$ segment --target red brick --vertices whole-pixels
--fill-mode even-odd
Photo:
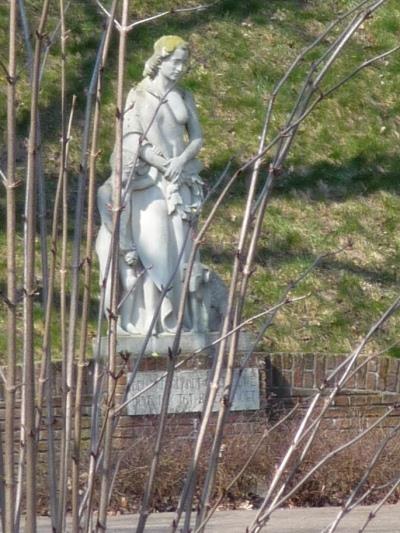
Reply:
[[[388,372],[392,374],[393,374],[397,375],[399,371],[399,360],[393,357],[390,357],[389,360]]]
[[[397,386],[397,379],[398,379],[396,374],[388,374],[386,379],[385,390],[392,392],[396,392]]]
[[[366,387],[367,366],[368,365],[365,365],[357,372],[356,377],[356,387],[359,389],[365,389]]]
[[[377,375],[373,373],[369,372],[367,373],[366,386],[368,390],[376,390],[377,388]]]
[[[307,370],[314,370],[314,366],[315,356],[312,354],[306,354],[303,356],[304,364],[304,368]]]
[[[335,406],[342,406],[346,407],[350,405],[350,397],[346,395],[340,395],[335,398],[334,403]]]
[[[337,421],[336,428],[341,431],[353,429],[353,424],[351,418],[342,418]]]
[[[306,388],[312,389],[314,386],[314,376],[313,372],[305,371],[303,375],[303,387]]]
[[[356,388],[356,375],[353,375],[351,378],[346,381],[345,388],[348,389],[352,389]]]
[[[349,416],[349,413],[348,404],[343,406],[339,406],[339,404],[336,408],[336,405],[332,406],[329,410],[327,416],[332,416],[335,418],[345,418]]]
[[[286,370],[291,370],[293,367],[293,356],[290,354],[284,354],[283,357],[283,368]]]
[[[349,396],[350,400],[350,404],[353,406],[361,406],[366,405],[368,401],[368,397],[366,395],[358,394],[353,394]]]
[[[371,405],[381,405],[382,403],[382,394],[378,393],[373,393],[375,394],[370,393],[372,394],[368,395],[368,404]]]
[[[283,380],[284,378],[284,383],[281,383],[289,387],[291,387],[293,384],[293,372],[290,370],[283,370],[282,374]]]
[[[314,384],[317,388],[318,387],[322,385],[325,379],[326,375],[325,369],[326,359],[324,356],[320,356],[316,358],[315,365],[315,369]]]
[[[296,359],[295,362],[293,380],[293,386],[301,388],[303,383],[303,361],[300,359]]]
[[[399,395],[395,394],[387,393],[385,393],[381,395],[381,403],[384,404],[388,404],[393,405],[399,402],[400,398]]]
[[[331,371],[337,367],[337,358],[334,356],[328,356],[326,359],[326,366],[327,370]]]

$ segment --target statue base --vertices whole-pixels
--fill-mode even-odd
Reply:
[[[193,413],[198,413],[202,412],[210,380],[210,369],[192,369],[177,370],[174,375],[168,410],[168,414]],[[127,404],[127,414],[131,416],[160,415],[165,382],[162,378],[166,373],[164,369],[157,371],[142,371],[138,373],[129,390],[127,399],[131,401]],[[231,406],[231,411],[256,411],[260,409],[260,388],[259,369],[254,367],[244,369],[240,376],[238,367],[234,369],[234,377],[233,381],[236,388],[236,393]],[[224,388],[225,369],[221,377],[219,389],[212,409],[215,413],[221,406],[222,392]],[[142,391],[151,386],[150,390]],[[130,374],[127,377],[129,383]]]
[[[209,332],[205,333],[195,332],[185,332],[181,333],[180,346],[181,353],[188,354],[197,351],[211,355],[217,351],[219,343],[217,341],[220,336],[220,332]],[[149,340],[145,349],[144,354],[149,356],[166,355],[173,344],[175,336],[173,333],[163,333],[156,335],[152,335]],[[127,352],[138,356],[142,351],[145,339],[144,335],[119,334],[117,340],[117,352]],[[245,331],[239,333],[238,352],[246,352],[253,346],[254,340],[254,335]],[[108,338],[103,336],[100,340],[100,357],[106,357],[108,349]]]

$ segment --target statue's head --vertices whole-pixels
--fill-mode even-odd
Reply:
[[[168,36],[163,36],[155,42],[153,55],[149,58],[144,67],[143,76],[146,77],[154,78],[157,74],[163,61],[173,55],[177,51],[183,51],[189,59],[189,44],[180,37],[173,35],[166,35]]]

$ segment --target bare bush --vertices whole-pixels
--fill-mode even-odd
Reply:
[[[6,465],[0,475],[0,500],[6,533],[18,531],[23,511],[26,515],[25,532],[35,533],[38,505],[42,505],[44,491],[51,495],[50,509],[53,531],[64,532],[67,511],[72,510],[74,531],[106,531],[109,505],[121,510],[137,510],[141,500],[138,533],[144,530],[150,509],[177,509],[171,531],[177,530],[185,513],[184,532],[189,532],[192,509],[197,511],[195,530],[200,533],[218,504],[228,500],[231,506],[258,495],[255,480],[264,477],[265,485],[257,516],[248,530],[257,533],[267,524],[272,513],[282,505],[331,503],[345,500],[343,514],[361,502],[398,498],[399,474],[394,467],[398,447],[398,426],[386,432],[378,428],[397,408],[392,404],[383,415],[356,433],[328,433],[322,422],[336,396],[364,363],[358,358],[371,339],[400,308],[400,297],[382,313],[357,345],[317,388],[302,416],[295,423],[284,418],[269,428],[264,427],[258,439],[248,431],[229,435],[230,411],[235,393],[234,376],[240,330],[251,320],[259,330],[255,344],[242,359],[240,370],[246,367],[258,343],[282,308],[308,296],[293,297],[296,282],[289,285],[278,302],[249,319],[244,312],[264,219],[274,186],[282,171],[299,129],[314,109],[366,68],[386,60],[399,46],[354,65],[342,78],[332,80],[328,75],[351,39],[384,4],[386,0],[363,0],[339,15],[295,59],[275,87],[268,101],[257,153],[232,172],[228,166],[218,181],[219,188],[205,220],[199,225],[183,281],[176,334],[169,352],[161,411],[152,434],[135,441],[130,454],[121,455],[112,438],[126,403],[126,394],[119,405],[116,392],[120,376],[117,365],[118,314],[121,306],[118,276],[120,225],[132,173],[123,188],[124,77],[128,34],[137,24],[191,10],[196,12],[209,7],[204,5],[156,14],[141,21],[129,21],[129,0],[113,0],[109,9],[97,2],[106,17],[87,94],[75,208],[72,260],[68,262],[68,147],[70,130],[67,125],[66,68],[68,53],[64,2],[60,0],[61,68],[62,121],[57,196],[54,206],[50,269],[44,281],[45,324],[39,385],[35,380],[35,302],[37,287],[36,225],[39,217],[42,223],[41,251],[43,272],[47,267],[47,244],[44,206],[36,207],[37,192],[42,200],[45,192],[40,167],[40,118],[41,84],[49,48],[59,30],[47,40],[47,22],[51,2],[44,0],[38,25],[32,33],[32,48],[22,0],[19,5],[30,62],[29,126],[25,189],[24,250],[17,274],[15,227],[16,211],[16,85],[16,0],[10,0],[9,67],[2,65],[8,84],[8,155],[7,176],[2,176],[7,192],[7,296],[2,296],[7,309],[8,370],[5,381],[7,422],[4,454]],[[192,271],[199,247],[237,180],[244,174],[250,175],[231,270],[227,307],[201,417],[192,437],[171,441],[168,434],[174,423],[168,412],[174,373],[179,366],[180,342]],[[91,295],[91,272],[95,190],[103,79],[114,29],[118,35],[117,72],[117,96],[115,104],[115,170],[113,187],[111,244],[100,295],[91,414],[91,440],[89,453],[81,448],[83,370],[89,343],[88,320]],[[55,305],[54,286],[57,263],[60,267],[63,374],[61,386],[63,412],[61,450],[58,458],[55,453],[53,431],[50,319]],[[275,106],[294,71],[308,60],[308,73],[297,91],[294,106],[284,118],[277,116]],[[38,456],[39,434],[45,406],[48,441],[48,486],[44,490]],[[160,300],[130,380],[134,380],[172,278],[160,293]],[[17,319],[22,327],[23,378],[16,383]],[[23,314],[17,312],[16,277],[23,273]],[[22,388],[22,413],[16,425],[16,388]],[[100,358],[100,338],[107,327],[107,360]],[[82,260],[82,239],[87,201],[88,213],[85,254]],[[112,282],[106,322],[104,318],[107,278]],[[213,417],[213,406],[219,390],[223,394],[217,415]],[[15,445],[15,430],[20,425],[20,446]],[[342,516],[338,515],[328,532],[334,531]],[[196,213],[196,219],[187,232],[194,232],[200,213]],[[99,510],[96,524],[91,524],[95,507]],[[17,473],[14,468],[14,458],[19,454]],[[314,262],[300,280],[316,266]],[[61,234],[61,250],[56,246]],[[74,372],[78,368],[76,389]]]

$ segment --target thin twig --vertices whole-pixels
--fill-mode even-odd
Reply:
[[[62,20],[64,20],[67,12],[70,6],[71,2],[68,2],[63,8],[63,12],[58,21],[55,28],[47,40],[45,49],[43,55],[41,66],[40,77],[41,81],[44,74],[48,56],[51,48],[55,42],[59,33],[62,28],[63,24]],[[64,38],[65,41],[65,35]]]
[[[87,95],[83,136],[81,161],[80,168],[81,172],[79,177],[75,216],[74,235],[72,251],[73,256],[69,321],[69,327],[67,347],[67,367],[66,372],[69,377],[70,388],[68,411],[64,430],[66,434],[65,443],[66,448],[64,453],[67,461],[69,453],[70,439],[72,427],[72,410],[73,408],[72,399],[73,361],[75,352],[76,328],[78,309],[79,287],[80,251],[84,204],[84,196],[87,178],[87,173],[90,131],[93,101],[95,96],[99,73],[102,62],[105,46],[107,31],[106,29],[102,34],[90,83]],[[89,484],[94,482],[89,473],[88,482]],[[66,476],[61,486],[66,487]],[[95,399],[95,390],[93,393]],[[118,1],[114,0],[114,4]]]
[[[124,115],[122,111],[124,107],[123,96],[125,58],[126,54],[127,36],[126,31],[121,31],[119,36],[118,69],[115,136],[116,142],[115,173],[113,187],[113,210],[111,243],[110,248],[111,260],[110,281],[111,279],[108,348],[108,377],[106,406],[104,448],[101,477],[99,509],[96,527],[97,532],[106,529],[107,511],[109,496],[108,488],[111,480],[112,458],[113,414],[115,407],[115,391],[116,379],[115,375],[118,331],[118,279],[119,243],[121,215],[123,160],[123,125]],[[129,0],[122,0],[122,27],[125,28],[127,24]]]
[[[334,533],[342,519],[351,509],[351,507],[357,494],[360,489],[365,483],[374,467],[381,456],[390,440],[394,438],[397,434],[400,429],[400,424],[399,424],[393,428],[381,443],[369,464],[367,464],[362,477],[353,489],[347,500],[338,514],[336,518],[328,528],[323,533]]]
[[[25,242],[24,289],[24,354],[25,406],[26,478],[26,511],[25,532],[30,533],[36,533],[36,457],[35,416],[34,410],[35,400],[34,338],[34,297],[36,289],[35,270],[36,201],[37,172],[38,112],[40,81],[40,63],[44,34],[49,8],[49,0],[44,0],[40,20],[35,36],[36,36],[34,57],[32,72],[31,99],[30,128],[28,146],[28,156],[26,186],[25,231],[24,230]]]
[[[400,477],[398,477],[391,488],[387,493],[370,513],[369,513],[367,518],[365,522],[361,528],[359,529],[358,533],[363,533],[373,519],[376,518],[377,514],[381,508],[387,501],[400,485]]]
[[[7,377],[2,376],[6,388],[5,399],[5,409],[4,456],[5,466],[1,473],[4,478],[0,486],[0,496],[2,511],[2,526],[4,531],[10,532],[14,531],[15,509],[15,445],[14,440],[15,418],[16,353],[17,318],[16,299],[16,193],[15,189],[16,179],[16,54],[16,38],[17,6],[15,0],[11,0],[9,4],[9,52],[7,96],[7,177],[0,171],[3,182],[6,187],[7,211],[7,299],[10,303],[7,307]]]
[[[102,387],[100,354],[99,347],[105,297],[105,285],[103,284],[100,296],[96,342],[97,347],[94,351],[93,396],[92,402],[90,444],[91,450],[88,471],[88,478],[87,487],[79,511],[79,519],[84,518],[83,532],[88,533],[92,514],[93,492],[95,484],[96,468],[98,456],[97,451],[97,441],[100,395]],[[92,230],[94,205],[94,193],[96,149],[100,111],[102,84],[102,78],[109,51],[113,26],[109,20],[101,40],[90,86],[90,97],[87,102],[87,127],[85,131],[89,139],[90,110],[95,91],[96,94],[92,136],[92,148],[89,161],[89,195],[87,240]],[[87,328],[87,318],[89,310],[90,293],[89,288],[84,293],[82,315],[80,349],[79,353],[78,386],[76,401],[78,401],[81,385],[83,365],[86,356]],[[118,4],[118,0],[113,0],[110,13],[115,14]],[[89,263],[85,268],[85,280],[88,281],[91,273]],[[80,406],[76,404],[75,411],[78,418],[80,417]],[[86,253],[86,257],[90,257],[91,249]],[[76,468],[74,476],[78,476]],[[84,184],[82,184],[82,193],[83,195]]]
[[[250,527],[248,531],[251,532],[259,532],[269,519],[271,514],[293,495],[298,491],[301,487],[314,473],[331,459],[346,449],[352,446],[361,440],[371,431],[375,428],[393,412],[394,408],[390,408],[373,423],[360,433],[345,443],[339,446],[327,454],[316,464],[301,479],[293,488],[280,499],[273,503],[266,512],[262,514],[258,520],[256,519]],[[279,496],[283,491],[279,491]]]
[[[247,469],[259,451],[265,440],[277,429],[290,418],[299,409],[299,404],[296,404],[285,416],[270,428],[266,429],[242,467],[232,480],[221,490],[221,494],[202,522],[197,526],[193,533],[197,533],[202,530],[211,518],[219,506],[225,498],[228,492],[241,477]]]
[[[78,529],[80,517],[79,499],[81,428],[81,409],[84,380],[84,371],[86,363],[87,340],[91,295],[92,264],[94,229],[95,222],[94,218],[96,193],[96,164],[98,153],[98,141],[102,92],[103,88],[103,74],[112,34],[112,24],[109,22],[106,29],[96,88],[96,95],[92,129],[92,135],[89,159],[88,202],[87,214],[86,245],[84,267],[84,290],[83,295],[79,350],[77,370],[77,383],[75,399],[74,420],[74,444],[72,474],[72,486],[73,496],[72,517],[74,529]],[[95,383],[93,389],[91,440],[93,442],[97,427],[97,410],[98,404],[97,383]],[[84,528],[85,532],[89,526],[89,518],[92,501],[90,497]],[[90,476],[92,471],[90,465],[88,470],[89,476],[88,487],[92,487],[94,480]],[[110,12],[115,13],[118,2],[113,1]],[[96,379],[98,367],[96,362],[94,375]],[[90,462],[94,459],[91,453]]]
[[[314,412],[318,402],[333,377],[337,375],[339,369],[334,369],[326,379],[312,399],[311,403],[302,420],[293,440],[284,457],[270,485],[268,492],[262,505],[260,508],[256,517],[249,529],[250,533],[257,533],[268,518],[272,508],[276,508],[283,501],[270,503],[271,498],[274,491],[285,470],[289,460],[305,436],[308,422]],[[336,385],[325,400],[325,404],[318,416],[312,423],[308,430],[309,432],[317,424],[319,424],[326,411],[336,395],[346,382],[352,367],[362,351],[372,337],[394,312],[398,310],[400,303],[400,296],[375,323],[353,352],[348,357],[345,361],[346,364],[344,372]]]
[[[207,4],[192,7],[184,8],[177,8],[166,11],[158,14],[135,22],[127,26],[125,30],[129,32],[139,25],[153,21],[170,14],[186,13],[193,12],[200,12],[208,9],[218,4],[222,0],[217,0]]]

